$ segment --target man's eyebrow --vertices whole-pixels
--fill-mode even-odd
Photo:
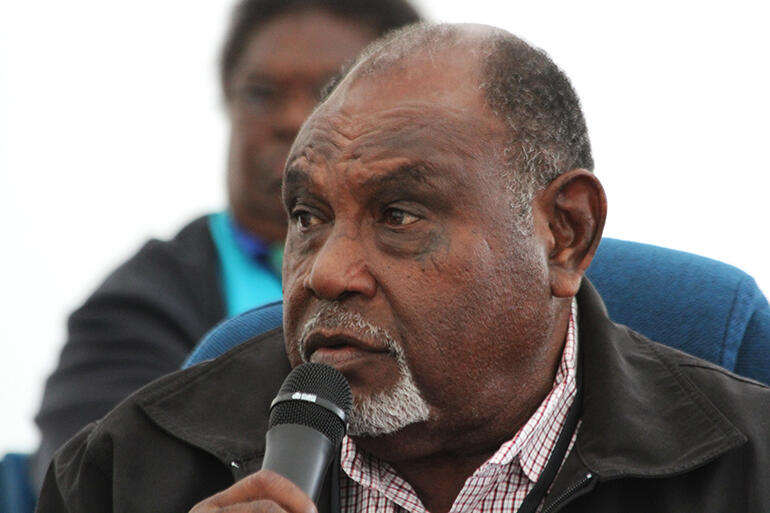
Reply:
[[[437,174],[431,171],[433,170],[424,164],[408,163],[400,166],[389,172],[373,176],[365,180],[363,184],[363,188],[371,190],[375,190],[392,186],[413,185],[417,183],[426,185],[432,188],[436,186],[431,179]]]
[[[289,166],[286,171],[283,178],[283,187],[286,188],[292,187],[301,184],[309,182],[309,177],[308,173],[304,170],[298,167],[294,166]]]
[[[311,180],[309,175],[305,170],[300,167],[291,165],[287,168],[284,174],[281,191],[281,199],[287,209],[291,208],[290,202],[292,197],[299,193],[300,191],[307,188]]]

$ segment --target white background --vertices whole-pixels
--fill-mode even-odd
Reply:
[[[38,437],[31,421],[40,399],[44,377],[53,367],[63,340],[65,318],[106,275],[150,236],[169,237],[191,217],[223,206],[226,130],[216,79],[216,57],[232,1],[137,0],[117,3],[100,0],[34,1],[0,0],[0,275],[0,451],[33,449]],[[751,273],[766,293],[770,291],[767,249],[770,93],[768,16],[762,2],[649,1],[642,3],[583,1],[423,1],[419,3],[430,18],[448,21],[473,21],[499,25],[546,49],[571,78],[582,99],[593,143],[596,170],[610,197],[606,235],[682,249],[726,261]]]

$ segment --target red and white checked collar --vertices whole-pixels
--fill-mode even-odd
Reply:
[[[564,424],[567,413],[576,395],[577,331],[577,304],[573,299],[565,345],[552,390],[525,424],[510,440],[502,444],[498,450],[468,478],[449,513],[470,512],[514,513],[518,509],[544,469]],[[343,440],[341,451],[340,504],[342,513],[402,512],[427,513],[412,486],[399,476],[389,464],[357,449],[354,442],[346,436]]]

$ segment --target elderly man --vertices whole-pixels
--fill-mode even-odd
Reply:
[[[597,292],[582,277],[600,240],[606,209],[603,189],[594,175],[584,120],[570,82],[546,56],[504,31],[482,26],[414,26],[367,51],[308,120],[295,141],[284,173],[283,200],[290,217],[283,273],[285,310],[284,332],[272,332],[244,344],[218,359],[157,381],[70,442],[54,461],[41,497],[40,511],[184,511],[196,504],[192,511],[314,511],[313,502],[287,479],[261,468],[267,407],[290,367],[308,361],[327,363],[341,371],[351,384],[355,403],[329,496],[319,501],[318,510],[363,511],[625,511],[764,511],[770,504],[770,389],[653,342],[609,320]]]

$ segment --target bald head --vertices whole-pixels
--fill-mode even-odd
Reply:
[[[507,31],[494,27],[482,25],[415,24],[396,31],[369,46],[349,69],[327,88],[324,98],[328,98],[342,82],[352,83],[363,78],[387,81],[417,75],[426,66],[441,68],[455,66],[459,60],[468,64],[461,69],[456,69],[456,84],[477,90],[484,98],[488,113],[502,121],[501,129],[505,131],[502,151],[508,188],[516,194],[514,203],[528,213],[530,202],[535,192],[563,173],[573,169],[593,169],[590,143],[579,100],[567,77],[542,50],[535,48]]]

